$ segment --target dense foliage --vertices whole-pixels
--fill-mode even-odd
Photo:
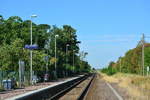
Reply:
[[[142,45],[138,45],[137,47],[130,50],[125,53],[125,56],[121,57],[120,56],[117,62],[110,62],[109,67],[108,65],[108,70],[111,66],[111,69],[113,69],[117,71],[118,72],[132,73],[137,74],[141,74],[142,76],[142,69],[143,71],[142,64]],[[149,43],[145,43],[144,46],[144,73],[146,73],[146,70],[147,66],[150,66],[150,45]],[[107,70],[107,68],[105,68],[102,70]]]
[[[109,68],[104,68],[100,71],[107,74],[108,75],[112,75],[116,73],[118,71],[116,69],[112,67],[107,67]]]
[[[74,73],[85,72],[89,72],[91,68],[91,67],[87,62],[82,59],[84,59],[83,55],[80,54],[79,49],[79,45],[80,41],[77,40],[76,30],[70,26],[68,25],[63,25],[62,29],[57,27],[58,26],[51,26],[47,24],[42,24],[36,25],[38,24],[33,23],[33,44],[37,44],[39,46],[38,50],[33,50],[33,67],[34,73],[38,75],[42,74],[46,72],[46,65],[48,65],[48,72],[51,73],[55,70],[54,63],[57,62],[57,68],[58,76],[62,78],[65,74],[63,73],[68,73],[67,75]],[[27,44],[31,45],[30,44],[30,31],[31,21],[29,20],[22,20],[20,17],[16,16],[9,17],[8,19],[4,19],[3,16],[0,16],[0,71],[8,71],[18,72],[18,61],[21,60],[25,62],[25,71],[29,71],[30,69],[30,50],[25,49],[24,46]],[[57,59],[55,59],[55,35],[59,35],[57,38]],[[69,44],[67,55],[66,52],[66,45]],[[48,60],[45,60],[46,56],[48,56]],[[74,67],[73,64],[73,55],[74,57]],[[83,51],[84,55],[86,55],[85,51],[84,53]]]

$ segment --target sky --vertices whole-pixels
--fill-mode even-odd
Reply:
[[[35,19],[33,21],[38,24],[43,24],[56,25],[60,27],[65,24],[70,25],[77,30],[77,34],[78,38],[81,42],[80,47],[82,51],[88,52],[88,55],[85,60],[87,60],[92,67],[97,68],[102,68],[107,66],[110,61],[117,61],[118,57],[122,56],[130,49],[134,48],[137,44],[141,37],[143,32],[147,38],[150,33],[150,0],[0,0],[1,4],[0,5],[0,13],[6,19],[11,16],[20,16],[24,20],[30,19],[31,14],[35,14],[39,16]]]

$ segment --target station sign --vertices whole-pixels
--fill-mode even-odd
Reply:
[[[25,49],[30,49],[31,50],[38,49],[38,45],[34,44],[32,45],[25,45]]]

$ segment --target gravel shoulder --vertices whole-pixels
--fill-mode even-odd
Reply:
[[[97,75],[95,80],[94,81],[94,82],[91,87],[85,99],[86,100],[118,100],[117,96],[113,93],[113,91],[109,88],[104,80],[103,80],[101,75]]]

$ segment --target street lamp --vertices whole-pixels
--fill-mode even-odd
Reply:
[[[68,47],[71,45],[68,44],[66,44],[66,69],[67,67],[67,57]],[[66,71],[66,77],[67,75],[67,69]]]
[[[144,57],[144,53],[145,41],[145,36],[143,32],[142,39],[142,60],[143,72],[143,77],[144,75],[144,59],[145,61]]]
[[[73,50],[73,67],[74,65],[74,55],[75,57],[74,53],[75,55],[75,50]]]
[[[120,59],[120,71],[121,73],[121,69],[122,65],[121,66],[122,62],[121,57]]]
[[[0,24],[2,24],[2,21],[3,17],[1,15],[0,17]]]
[[[73,71],[74,73],[74,69],[75,65],[74,67],[74,62],[75,50],[73,50]]]
[[[0,16],[0,20],[2,20],[2,16]]]
[[[66,65],[67,63],[67,57],[68,47],[71,45],[68,44],[66,44]]]
[[[32,75],[33,77],[32,70],[32,48],[30,51],[30,82],[32,85]],[[30,18],[31,16],[31,21],[30,34],[30,44],[32,47],[32,18],[34,18],[38,16],[36,15],[31,15]]]
[[[55,59],[56,60],[57,55],[56,54],[56,45],[57,39],[56,38],[60,35],[55,35]],[[57,79],[57,63],[55,60],[55,74],[55,75]]]

